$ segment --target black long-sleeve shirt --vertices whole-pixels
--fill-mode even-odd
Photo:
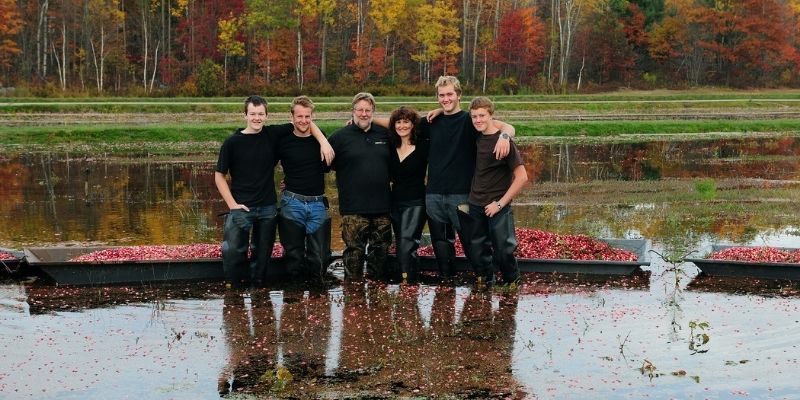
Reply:
[[[336,154],[332,167],[336,172],[336,181],[339,198],[339,209],[341,214],[386,214],[390,211],[389,176],[388,167],[391,149],[389,143],[388,130],[374,124],[366,132],[359,128],[356,124],[352,124],[338,130],[331,135],[329,141]]]

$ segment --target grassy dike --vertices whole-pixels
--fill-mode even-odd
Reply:
[[[690,91],[628,91],[591,95],[538,95],[492,96],[498,107],[498,117],[515,125],[519,142],[580,143],[605,142],[641,142],[657,140],[698,140],[714,137],[800,136],[800,92],[786,90],[756,91],[694,90]],[[159,154],[178,154],[216,151],[222,140],[243,124],[241,118],[241,98],[108,98],[0,98],[0,151],[7,152],[67,150],[81,152],[143,152]],[[316,97],[319,126],[328,134],[341,127],[350,107],[350,97]],[[377,114],[384,116],[401,104],[412,105],[422,112],[436,107],[434,97],[379,96]],[[270,123],[284,122],[291,98],[270,98]],[[110,123],[108,116],[120,115],[118,124]],[[471,95],[465,95],[462,107],[466,108]]]
[[[510,121],[516,128],[518,140],[523,141],[551,140],[570,142],[612,141],[619,142],[661,140],[668,135],[670,140],[695,139],[722,133],[730,136],[767,135],[793,136],[800,135],[800,119],[776,119],[772,120],[745,120],[629,121]],[[48,127],[20,127],[0,126],[0,146],[32,146],[154,143],[173,144],[200,142],[220,142],[237,128],[238,124],[188,123],[161,123],[140,125],[72,125]],[[341,122],[319,121],[320,128],[329,134],[342,126]]]

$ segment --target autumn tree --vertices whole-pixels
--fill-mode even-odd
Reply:
[[[665,14],[665,0],[630,0],[629,6],[635,6],[641,13],[644,18],[644,26],[649,29],[652,25],[661,21]]]
[[[300,43],[298,45],[300,50],[306,47],[313,47],[317,49],[317,57],[319,60],[319,72],[318,77],[321,82],[325,82],[327,73],[327,58],[328,36],[329,28],[335,24],[336,20],[334,16],[334,12],[337,7],[337,0],[298,0],[300,5],[298,18],[303,26],[298,26],[298,30],[305,28],[317,36],[318,42],[318,46],[310,46]],[[309,54],[304,51],[300,54]]]
[[[455,61],[461,49],[458,43],[460,33],[458,25],[453,23],[456,19],[456,9],[448,2],[444,0],[436,0],[434,4],[423,4],[418,9],[418,20],[416,37],[419,45],[417,53],[412,55],[412,59],[420,64],[420,80],[427,83],[431,82],[431,71],[434,67],[443,75],[455,75],[458,71]]]
[[[79,33],[83,30],[81,10],[83,1],[79,0],[57,0],[51,5],[50,30],[50,36],[48,40],[50,44],[50,54],[55,64],[55,70],[61,90],[65,91],[71,76],[75,70],[80,70],[80,66],[74,64],[84,61],[77,56],[81,51],[81,42]],[[80,81],[83,90],[83,76]]]
[[[195,69],[201,60],[210,59],[216,61],[223,61],[223,56],[218,47],[219,36],[218,31],[218,22],[232,15],[241,15],[246,7],[242,0],[217,1],[211,0],[189,0],[176,27],[179,42],[183,44],[183,51],[181,55],[187,62],[190,68]]]
[[[708,53],[700,43],[711,39],[709,33],[703,29],[703,25],[701,21],[708,10],[686,2],[678,5],[668,6],[666,16],[659,22],[654,25],[649,34],[648,52],[668,79],[684,80],[692,85],[700,85],[711,58]]]
[[[271,84],[273,73],[272,61],[275,54],[273,50],[273,39],[277,32],[295,26],[298,20],[292,16],[291,0],[244,0],[247,11],[245,17],[246,24],[252,33],[252,37],[256,42],[259,70],[264,74],[264,78],[267,84]]]
[[[493,61],[503,67],[502,76],[515,77],[518,83],[531,83],[533,78],[541,71],[541,62],[544,57],[545,25],[536,15],[536,8],[529,7],[511,11],[502,16],[495,48],[493,55]]]
[[[22,29],[22,22],[18,8],[14,0],[0,0],[0,68],[6,69],[12,66],[13,57],[21,52],[14,38]]]
[[[550,15],[551,25],[550,30],[551,42],[549,48],[549,53],[547,71],[548,81],[552,82],[557,77],[558,85],[561,91],[566,91],[568,81],[568,77],[573,54],[573,46],[576,32],[578,31],[581,20],[583,5],[589,0],[551,0],[550,5],[551,17]],[[557,67],[557,72],[553,70]]]
[[[139,0],[135,15],[134,21],[139,33],[137,43],[140,49],[141,75],[141,81],[143,89],[148,93],[152,91],[152,84],[155,78],[155,74],[157,70],[158,54],[161,49],[161,40],[159,40],[156,19],[152,12],[157,8],[158,0]],[[148,71],[152,75],[149,80],[152,83],[148,89]],[[154,61],[150,70],[150,59]]]
[[[408,10],[410,5],[408,0],[370,0],[370,8],[369,15],[375,26],[378,36],[384,38],[383,48],[386,52],[382,57],[383,60],[391,60],[392,81],[394,80],[395,72],[396,42],[399,38],[397,32],[401,27],[406,26],[410,23]],[[391,48],[391,56],[389,53]]]
[[[122,23],[125,17],[125,13],[120,10],[120,4],[118,0],[89,0],[87,6],[88,12],[85,16],[85,23],[89,46],[89,50],[95,75],[95,84],[98,92],[102,92],[104,88],[105,67],[106,59],[112,47],[121,45],[120,41],[121,39],[118,28]]]
[[[580,35],[579,53],[581,61],[581,67],[578,74],[579,78],[579,87],[584,73],[601,85],[612,81],[619,82],[628,82],[631,78],[633,69],[636,64],[636,55],[633,41],[640,43],[646,43],[641,30],[626,24],[626,13],[628,9],[628,2],[615,0],[602,0],[593,7],[587,16],[587,20],[593,22],[585,24]]]
[[[727,83],[741,82],[762,84],[770,80],[774,80],[778,78],[775,73],[779,73],[785,69],[794,70],[798,65],[798,53],[796,48],[792,46],[790,38],[794,36],[795,31],[790,8],[785,2],[777,0],[743,0],[733,7],[733,18],[729,44],[729,59],[725,61],[730,65],[726,77]],[[725,42],[718,45],[724,46]]]
[[[245,56],[244,44],[239,38],[240,20],[232,15],[225,19],[218,21],[218,31],[219,39],[218,48],[223,54],[224,59],[223,70],[223,87],[227,87],[228,77],[228,58],[231,56]]]

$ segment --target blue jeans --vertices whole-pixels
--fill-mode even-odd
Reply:
[[[241,209],[231,210],[225,220],[222,247],[222,253],[223,267],[226,281],[234,285],[239,285],[251,279],[254,284],[262,284],[266,278],[268,266],[274,243],[277,218],[277,210],[275,205],[257,207],[251,207],[249,212]],[[250,251],[250,256],[248,260],[248,247]]]
[[[291,220],[305,227],[306,234],[311,234],[318,230],[328,217],[327,210],[323,201],[305,201],[283,195],[282,194],[280,211],[281,217]]]

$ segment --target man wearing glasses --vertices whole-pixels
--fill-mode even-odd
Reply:
[[[387,250],[391,242],[390,199],[388,163],[390,152],[388,130],[372,123],[375,101],[370,93],[363,92],[355,95],[352,101],[352,123],[334,132],[329,141],[336,155],[331,168],[336,171],[336,181],[339,199],[339,210],[342,217],[342,236],[345,246],[343,257],[346,281],[360,281],[364,279],[364,265],[366,261],[366,277],[372,279],[386,279],[385,265]]]

